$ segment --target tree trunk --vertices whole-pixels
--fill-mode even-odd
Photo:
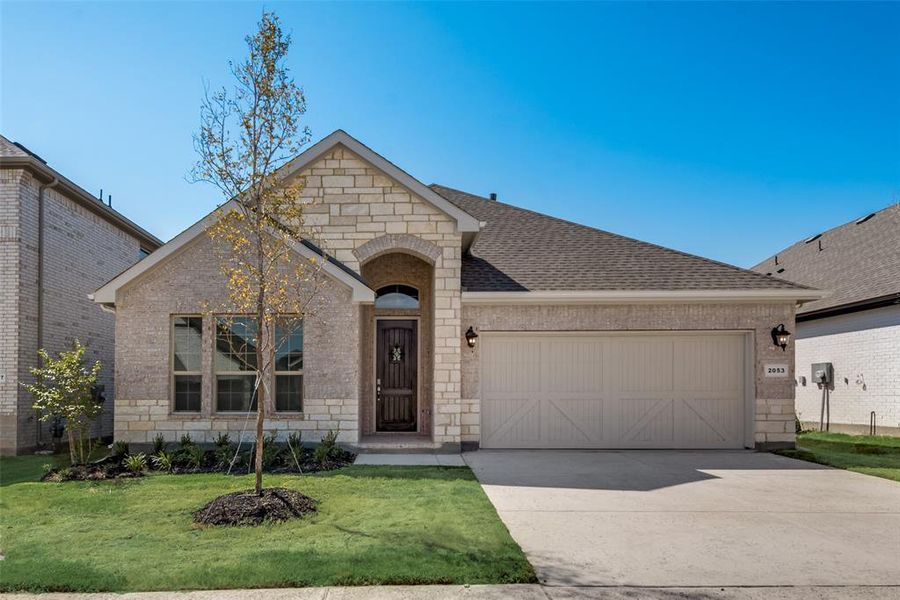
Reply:
[[[72,466],[76,466],[75,443],[74,435],[71,418],[66,420],[66,425],[68,441],[69,448],[70,462]]]
[[[262,481],[263,459],[265,403],[266,399],[264,380],[267,375],[264,360],[264,353],[268,345],[268,331],[263,318],[263,310],[259,311],[258,319],[256,352],[257,366],[257,375],[258,379],[256,387],[257,407],[256,432],[255,479],[255,495],[262,496]]]

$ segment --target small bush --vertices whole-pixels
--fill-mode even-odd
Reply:
[[[225,432],[221,432],[217,437],[215,441],[215,445],[217,448],[230,447],[231,444],[229,434]]]
[[[341,450],[336,444],[337,432],[333,430],[329,430],[322,439],[320,444],[316,448],[314,452],[314,460],[320,464],[325,462],[330,459],[340,456]]]
[[[203,449],[195,445],[190,445],[185,448],[184,457],[189,468],[199,468],[203,466],[205,455]]]
[[[125,457],[123,463],[128,470],[133,473],[140,473],[147,467],[147,456],[143,453],[139,453],[137,454],[129,455]]]
[[[191,447],[196,446],[190,434],[185,433],[180,439],[179,445],[182,450],[187,450]]]
[[[171,454],[164,451],[159,451],[151,457],[151,462],[158,470],[171,473],[173,470],[174,464],[173,457]]]
[[[300,465],[300,461],[302,457],[302,451],[301,432],[293,432],[288,435],[287,444],[288,450],[291,456],[291,460],[298,471],[302,472],[302,469]]]
[[[129,454],[129,444],[124,441],[115,441],[112,445],[111,452],[113,457],[120,458],[124,457]]]
[[[237,465],[240,461],[239,457],[235,459],[235,452],[234,447],[230,444],[222,446],[218,445],[218,439],[216,443],[217,446],[214,454],[216,465],[222,469],[228,469],[229,466],[232,466],[232,460]]]
[[[281,456],[283,449],[277,442],[276,433],[271,433],[263,438],[263,452],[262,461],[264,470],[268,470],[277,465]]]
[[[166,448],[166,443],[164,438],[162,434],[157,434],[153,440],[153,448],[152,455],[158,455],[163,452]]]

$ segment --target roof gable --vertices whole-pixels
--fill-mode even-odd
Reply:
[[[88,297],[98,304],[115,305],[117,291],[125,285],[177,254],[180,250],[196,239],[230,210],[237,207],[237,201],[231,200],[176,236],[167,243],[105,284]],[[360,276],[348,267],[325,253],[311,242],[304,240],[295,244],[292,250],[306,257],[315,257],[323,259],[323,270],[334,279],[351,288],[354,302],[374,302],[374,293],[364,282]]]
[[[362,159],[381,171],[442,212],[456,221],[458,230],[462,233],[471,233],[480,231],[480,222],[461,208],[451,202],[342,130],[336,130],[294,158],[279,169],[279,177],[283,179],[300,172],[305,168],[312,165],[337,145],[342,145]]]

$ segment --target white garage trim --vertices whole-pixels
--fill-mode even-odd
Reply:
[[[479,357],[479,394],[481,405],[481,447],[488,448],[739,448],[753,447],[755,380],[752,333],[747,331],[583,331],[507,332],[482,330]]]

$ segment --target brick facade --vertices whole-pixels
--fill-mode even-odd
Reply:
[[[760,447],[791,444],[795,441],[794,384],[792,377],[777,379],[763,377],[764,362],[787,362],[793,375],[793,351],[790,345],[787,352],[773,346],[770,333],[773,326],[782,323],[793,331],[794,309],[793,304],[685,304],[585,305],[519,305],[515,306],[475,305],[465,303],[461,316],[464,326],[473,326],[479,331],[613,331],[644,330],[713,330],[746,331],[753,336],[754,356],[755,443]],[[480,441],[480,412],[478,350],[478,346],[462,353],[462,442]]]
[[[900,433],[900,329],[900,305],[798,323],[796,351],[797,377],[797,414],[805,426],[818,428],[821,412],[822,390],[811,380],[811,364],[830,361],[834,368],[835,382],[830,393],[830,407],[832,430],[868,432],[871,411],[876,412],[876,423],[880,433]]]
[[[75,338],[88,347],[86,357],[89,362],[99,360],[104,364],[99,383],[105,386],[105,411],[91,433],[96,436],[111,436],[113,428],[114,369],[114,316],[103,311],[88,299],[88,294],[139,259],[140,240],[84,206],[58,188],[47,188],[44,192],[44,266],[43,345],[52,355],[68,347]],[[29,169],[4,169],[0,173],[0,254],[3,278],[0,287],[0,328],[2,366],[0,388],[0,451],[7,454],[26,451],[51,441],[47,424],[39,426],[32,408],[32,398],[19,384],[33,380],[28,370],[37,364],[38,334],[38,243],[39,181]]]

